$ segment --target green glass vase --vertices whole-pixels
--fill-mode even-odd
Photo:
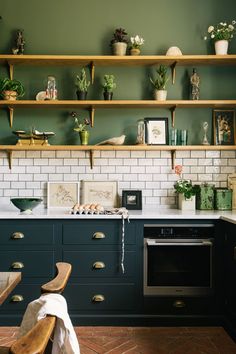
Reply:
[[[89,141],[89,132],[87,131],[83,131],[79,132],[80,137],[81,145],[88,145]]]

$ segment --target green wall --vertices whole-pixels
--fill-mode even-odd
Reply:
[[[88,55],[111,54],[109,45],[114,29],[118,27],[124,27],[130,35],[140,34],[146,40],[141,54],[165,54],[169,46],[177,45],[184,54],[211,54],[215,51],[210,43],[203,40],[209,25],[224,21],[231,21],[235,10],[234,0],[226,0],[222,2],[214,0],[147,0],[139,3],[135,0],[121,0],[117,2],[105,0],[96,1],[60,0],[42,0],[38,2],[27,0],[22,1],[12,0],[1,5],[0,15],[4,18],[0,21],[0,53],[10,53],[14,43],[15,33],[18,28],[24,29],[25,44],[25,54],[69,54]],[[21,129],[28,130],[34,127],[39,130],[53,130],[57,135],[51,140],[51,144],[79,144],[78,134],[73,131],[73,121],[69,114],[70,110],[50,109],[19,109],[15,111],[13,130]],[[91,133],[91,144],[112,136],[117,136],[123,133],[127,134],[127,143],[134,143],[136,134],[136,120],[145,117],[170,117],[169,110],[148,109],[134,110],[100,110],[95,112],[95,126]],[[114,91],[114,99],[152,99],[152,89],[148,77],[154,73],[154,68],[110,68],[96,68],[95,82],[89,91],[89,99],[102,99],[101,79],[105,73],[115,74],[118,88]],[[22,81],[27,89],[25,99],[34,99],[38,92],[45,89],[47,74],[56,75],[59,99],[76,99],[74,83],[75,75],[80,72],[80,67],[16,67],[14,77]],[[235,68],[215,67],[197,67],[201,80],[201,99],[235,99]],[[200,143],[202,138],[201,125],[203,121],[211,122],[212,110],[208,109],[177,109],[176,124],[177,128],[187,127],[189,131],[189,143]],[[176,82],[174,86],[170,82],[168,86],[168,99],[189,99],[189,77],[193,67],[178,68]],[[0,144],[15,143],[16,139],[9,127],[7,111],[0,110]],[[235,37],[230,44],[230,53],[236,53]],[[7,77],[7,70],[2,67],[0,77]],[[83,117],[88,117],[88,112],[76,110]]]

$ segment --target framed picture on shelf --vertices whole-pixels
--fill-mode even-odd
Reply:
[[[126,209],[133,210],[142,210],[142,191],[140,190],[123,190],[122,193],[122,207],[125,207]]]
[[[215,145],[234,145],[235,143],[235,110],[213,110],[213,140]]]
[[[84,204],[90,204],[88,203],[96,204],[100,204],[104,207],[117,207],[118,202],[117,187],[117,181],[89,181],[83,180],[85,181],[81,181],[81,203]]]
[[[145,126],[145,140],[147,144],[154,145],[168,145],[169,143],[168,122],[168,118],[144,118]]]
[[[47,187],[47,207],[50,208],[65,208],[69,207],[72,208],[74,204],[78,203],[79,197],[79,182],[48,182]]]

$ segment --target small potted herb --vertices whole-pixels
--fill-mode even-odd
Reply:
[[[76,77],[75,86],[77,87],[77,91],[76,92],[78,100],[85,100],[87,96],[88,88],[90,85],[90,81],[87,80],[86,72],[84,68],[82,68],[80,75],[77,75]]]
[[[105,74],[104,77],[104,82],[102,86],[104,90],[103,94],[104,96],[104,100],[112,100],[113,94],[113,90],[116,88],[115,77],[116,76],[112,75]]]
[[[19,98],[24,96],[25,92],[25,91],[24,87],[20,81],[14,79],[4,78],[5,79],[0,79],[0,93],[1,97],[5,100],[15,100]]]
[[[70,114],[74,119],[75,124],[74,131],[78,132],[80,137],[81,145],[88,145],[89,139],[89,132],[87,128],[90,124],[89,120],[88,118],[84,118],[82,121],[78,118],[77,117],[77,113],[75,112],[71,112]]]
[[[124,28],[117,28],[113,34],[113,38],[111,40],[110,44],[113,50],[113,54],[115,55],[119,55],[121,56],[126,55],[127,46],[128,42],[127,33]]]
[[[192,181],[190,180],[180,178],[180,179],[175,182],[174,187],[175,190],[178,195],[178,205],[179,209],[186,210],[195,210],[195,205],[196,201],[195,200],[195,196],[197,192],[197,187],[196,185],[192,185]],[[182,171],[182,166],[180,165],[176,165],[175,168],[175,173],[180,177],[181,177]]]
[[[166,85],[169,79],[168,71],[168,67],[163,65],[160,65],[156,70],[157,75],[156,79],[152,79],[150,76],[150,80],[153,85],[155,89],[155,99],[163,101],[164,100],[166,100],[167,94]]]

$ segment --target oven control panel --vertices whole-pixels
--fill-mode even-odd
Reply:
[[[210,238],[214,237],[215,228],[213,224],[194,225],[192,224],[176,224],[170,225],[172,224],[165,225],[148,224],[144,226],[144,238],[153,238],[158,239],[169,238],[194,238],[192,239],[199,238]]]

